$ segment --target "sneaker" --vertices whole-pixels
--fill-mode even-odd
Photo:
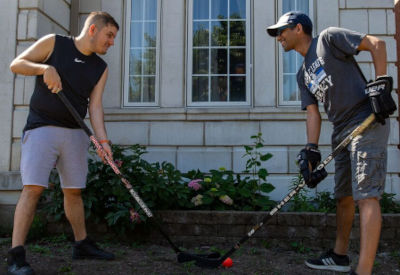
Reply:
[[[99,248],[94,241],[93,241],[87,237],[85,239],[74,243],[73,246],[73,251],[72,258],[75,259],[94,259],[111,260],[115,259],[115,258],[114,254],[105,251]]]
[[[7,261],[8,267],[8,275],[31,275],[35,274],[34,271],[26,261],[25,254],[25,250],[23,246],[18,246],[13,248],[8,251]]]
[[[342,272],[351,272],[349,256],[345,255],[338,255],[333,252],[333,249],[330,249],[329,251],[323,254],[317,259],[310,259],[305,261],[305,264],[309,267],[314,269],[325,270],[335,271]]]

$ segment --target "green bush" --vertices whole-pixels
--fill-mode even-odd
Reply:
[[[267,182],[267,169],[260,168],[263,162],[268,160],[272,155],[258,153],[262,145],[261,134],[252,137],[254,141],[254,146],[246,146],[246,152],[244,157],[249,158],[246,165],[246,176],[235,175],[232,171],[222,168],[205,173],[193,170],[183,174],[170,163],[149,163],[141,157],[146,153],[145,147],[137,145],[126,147],[113,145],[113,157],[121,172],[129,181],[142,199],[151,210],[201,209],[214,210],[268,210],[275,203],[266,195],[275,188]],[[124,186],[120,179],[109,166],[94,156],[95,152],[91,150],[93,158],[89,159],[89,170],[87,180],[87,187],[83,192],[83,197],[86,217],[96,223],[106,222],[113,229],[120,232],[131,229],[139,222],[146,220],[146,215]],[[55,220],[60,220],[64,215],[63,198],[56,169],[50,176],[50,188],[45,191],[43,210]]]
[[[296,212],[313,212],[336,213],[336,200],[331,192],[316,192],[315,198],[311,198],[307,194],[309,193],[310,189],[306,186],[298,192],[291,200],[288,204],[287,211]],[[383,193],[381,200],[380,199],[381,211],[383,213],[400,213],[400,203],[395,200],[395,194],[389,193]],[[302,179],[300,173],[297,177],[292,180],[292,184],[291,188],[292,190],[299,184]],[[355,210],[358,211],[358,208]]]

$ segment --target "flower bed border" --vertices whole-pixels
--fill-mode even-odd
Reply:
[[[269,212],[257,211],[199,211],[169,210],[169,211],[155,211],[156,218],[162,219],[162,227],[176,244],[187,247],[220,245],[225,246],[231,246],[242,237]],[[248,240],[247,244],[258,246],[277,246],[288,249],[292,247],[294,243],[313,249],[330,248],[334,242],[336,231],[336,215],[331,213],[299,212],[282,212],[275,215]],[[383,214],[383,223],[380,244],[380,248],[385,249],[391,248],[398,249],[398,241],[400,237],[400,214]],[[132,232],[127,232],[126,236],[117,236],[134,241],[141,241],[158,244],[167,244],[156,228],[140,225]],[[351,237],[351,248],[358,249],[359,244],[359,216],[356,214]],[[49,223],[48,228],[49,233],[71,232],[69,223]],[[93,235],[102,235],[110,233],[106,225],[95,225],[88,222],[88,232]]]

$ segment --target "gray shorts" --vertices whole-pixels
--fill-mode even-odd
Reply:
[[[51,126],[45,126],[26,131],[21,140],[21,175],[23,185],[34,185],[48,187],[49,177],[52,168],[56,167],[59,173],[62,188],[76,188],[78,189],[85,188],[88,169],[87,160],[87,155],[89,144],[89,139],[82,129],[73,129]]]
[[[390,128],[388,119],[385,125],[378,123],[373,124],[361,135],[357,137],[344,149],[335,158],[335,197],[338,199],[348,196],[353,196],[353,199],[357,201],[363,199],[375,197],[379,199],[384,191],[387,166],[387,145]],[[332,133],[332,147],[334,148],[361,123],[360,122],[349,125],[339,133]]]

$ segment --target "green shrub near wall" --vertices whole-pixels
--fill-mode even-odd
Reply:
[[[249,211],[268,210],[275,204],[267,195],[275,188],[267,181],[268,171],[262,167],[263,163],[271,158],[272,154],[261,154],[259,149],[263,148],[261,134],[252,137],[254,146],[245,146],[244,158],[247,158],[245,175],[236,175],[231,171],[222,167],[205,173],[193,170],[183,174],[169,162],[155,163],[150,163],[142,159],[142,155],[146,153],[145,147],[137,145],[126,147],[113,145],[113,156],[116,163],[123,174],[131,183],[142,199],[151,210],[243,210]],[[133,228],[138,223],[147,219],[145,214],[110,167],[94,157],[89,160],[89,171],[87,181],[87,187],[83,192],[86,218],[96,223],[106,223],[111,227],[120,232]],[[50,188],[45,191],[42,210],[54,220],[58,222],[64,215],[63,198],[56,169],[50,176]],[[96,155],[92,150],[91,154]]]
[[[149,163],[141,158],[146,152],[145,147],[137,145],[126,147],[113,145],[113,157],[122,172],[131,183],[142,199],[151,210],[225,210],[248,211],[268,211],[276,204],[267,196],[275,187],[267,182],[268,171],[263,168],[263,163],[271,158],[272,154],[261,154],[260,150],[264,145],[260,134],[251,137],[253,141],[253,146],[245,146],[246,169],[243,175],[236,174],[222,167],[205,173],[193,170],[183,174],[170,163]],[[83,195],[86,218],[97,224],[107,224],[114,232],[121,233],[133,229],[135,225],[146,220],[146,216],[142,210],[126,189],[120,179],[109,166],[98,160],[92,150],[93,158],[89,159],[89,171],[87,181],[87,188],[83,190]],[[308,189],[304,188],[292,198],[284,210],[296,212],[335,212],[336,203],[329,192],[317,193],[316,197],[311,201],[307,195]],[[58,221],[64,217],[63,198],[56,169],[50,176],[50,188],[46,190],[42,200],[41,213],[45,213],[52,221]],[[381,202],[383,213],[400,213],[400,205],[394,201],[394,194],[384,194]],[[292,184],[293,189],[299,182],[302,177],[296,177]]]

